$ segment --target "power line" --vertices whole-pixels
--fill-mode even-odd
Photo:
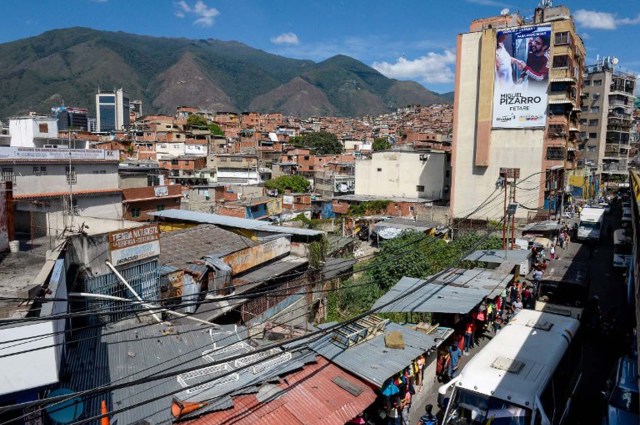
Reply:
[[[386,306],[386,304],[374,309],[370,309],[369,311],[357,316],[349,321],[341,322],[341,324],[345,325],[351,323],[356,320],[374,312]],[[402,295],[391,301],[394,302],[405,297],[406,296],[410,295],[414,292],[420,288],[418,286],[412,290]],[[471,249],[472,250],[490,236],[490,232],[484,237],[477,241],[477,243],[472,246]],[[435,275],[430,279],[424,282],[425,284],[430,282],[437,277],[444,275],[444,271]],[[327,333],[328,329],[324,329],[326,330],[322,330],[323,333]],[[304,336],[304,338],[308,338],[309,334]],[[43,400],[39,400],[38,403],[42,403]],[[77,393],[72,396],[75,397],[78,395]],[[455,261],[450,264],[455,264]],[[462,258],[460,256],[459,262]],[[231,359],[224,359],[228,361]],[[161,379],[160,377],[155,379]],[[476,209],[477,211],[480,207]]]

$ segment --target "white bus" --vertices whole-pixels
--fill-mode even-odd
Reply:
[[[614,231],[613,238],[614,243],[613,266],[615,268],[624,269],[628,269],[632,256],[632,239],[626,235],[626,229],[618,229]]]
[[[571,406],[571,399],[579,384],[581,376],[581,354],[579,341],[572,343],[579,328],[579,321],[573,318],[532,310],[522,310],[478,353],[469,361],[460,374],[448,383],[440,387],[439,395],[445,395],[452,390],[446,410],[443,425],[557,425],[566,422]]]

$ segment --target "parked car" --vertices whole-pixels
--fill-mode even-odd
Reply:
[[[639,408],[639,395],[638,376],[637,357],[625,356],[618,360],[611,379],[607,383],[608,389],[602,393],[606,396],[606,412],[603,421],[603,425],[623,425],[632,424],[636,425],[640,423]]]

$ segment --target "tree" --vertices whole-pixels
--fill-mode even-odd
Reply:
[[[279,193],[283,193],[287,190],[297,193],[305,192],[311,184],[307,179],[302,176],[298,175],[284,175],[275,179],[269,180],[265,183],[265,187],[272,190],[276,189]]]
[[[390,149],[391,148],[391,144],[387,139],[383,138],[375,138],[373,144],[372,143],[372,148],[374,152]]]
[[[200,115],[195,114],[191,114],[187,119],[187,127],[190,128],[201,128],[206,129],[209,127],[209,123],[206,118]]]
[[[221,129],[219,125],[215,123],[212,123],[208,125],[209,130],[212,135],[223,136],[225,135],[224,131]]]
[[[313,149],[316,154],[339,154],[343,152],[344,148],[342,144],[339,141],[336,135],[325,131],[318,132],[308,133],[302,136],[302,145],[308,148]]]

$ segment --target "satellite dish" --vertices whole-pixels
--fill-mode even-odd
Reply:
[[[611,61],[611,62],[613,65],[617,65],[619,61],[617,57],[613,57]]]
[[[508,8],[503,8],[505,9],[502,9],[500,13],[501,13],[501,16],[507,16],[509,13],[510,12]]]

